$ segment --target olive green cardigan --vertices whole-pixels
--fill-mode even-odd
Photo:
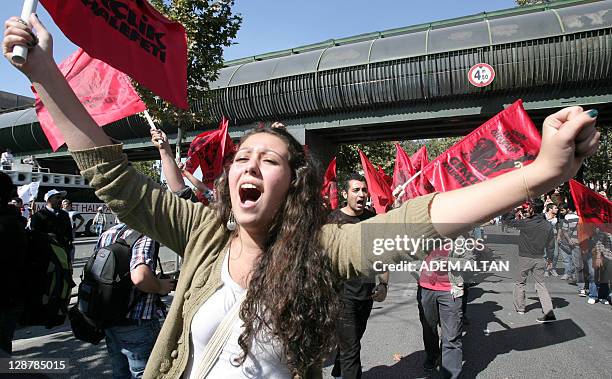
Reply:
[[[191,322],[196,311],[222,284],[220,274],[229,233],[209,207],[181,199],[164,189],[147,177],[138,173],[128,162],[120,144],[71,152],[83,175],[96,190],[96,195],[116,213],[122,222],[156,240],[184,257],[180,276],[170,310],[148,362],[144,377],[149,378],[179,378],[185,370],[189,355]],[[400,208],[358,224],[342,226],[330,225],[323,226],[321,243],[331,257],[334,273],[345,280],[362,274],[371,274],[373,260],[396,261],[408,258],[407,254],[393,253],[378,256],[361,253],[361,228],[368,223],[394,223],[406,225],[406,234],[417,237],[438,237],[437,233],[431,224],[429,216],[429,205],[434,195],[428,195],[411,201]],[[420,251],[413,258],[423,258],[424,253]],[[306,376],[320,376],[320,372],[313,375]]]

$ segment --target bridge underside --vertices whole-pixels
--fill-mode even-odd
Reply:
[[[605,128],[612,124],[612,1],[569,0],[568,1],[468,17],[317,44],[228,63],[211,86],[212,98],[192,104],[195,110],[207,109],[215,120],[229,116],[231,137],[238,138],[261,121],[283,121],[301,142],[327,156],[339,143],[363,143],[385,140],[418,139],[465,135],[520,97],[537,126],[549,114],[564,106],[579,105],[600,110],[598,125]],[[48,167],[73,167],[66,151],[51,152],[39,126],[33,108],[9,114],[0,114],[0,145],[9,147],[19,156],[34,154]],[[131,160],[157,159],[158,153],[149,140],[148,126],[141,117],[132,116],[104,127],[108,134],[125,143],[125,149]],[[496,78],[489,86],[478,89],[467,82],[467,72],[475,63],[488,63],[496,70]],[[188,143],[199,133],[216,125],[183,125]],[[162,129],[173,138],[178,130],[175,125],[161,125]]]

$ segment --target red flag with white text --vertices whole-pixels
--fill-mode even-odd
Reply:
[[[569,181],[570,191],[576,207],[576,210],[582,222],[586,224],[593,224],[604,225],[604,228],[607,233],[612,233],[612,202],[584,185],[573,179]]]
[[[338,209],[337,181],[336,166],[336,157],[334,157],[330,163],[325,173],[323,185],[322,190],[322,195],[325,201],[330,205],[331,209]]]
[[[101,126],[114,122],[130,115],[144,111],[146,107],[134,89],[128,76],[105,63],[90,56],[80,48],[60,63],[58,67],[81,102],[97,124]],[[56,126],[46,108],[34,90],[36,112],[41,127],[54,151],[64,144],[64,137]]]
[[[188,109],[187,92],[187,39],[184,27],[180,23],[167,19],[145,0],[80,0],[41,0],[42,4],[68,39],[85,50],[90,56],[103,61],[126,74],[165,100],[183,109]]]
[[[391,189],[384,179],[374,167],[368,159],[366,155],[360,150],[358,150],[364,174],[368,187],[368,191],[377,214],[385,213],[393,204],[394,200]]]
[[[539,151],[541,143],[541,137],[535,126],[523,108],[522,101],[519,100],[493,117],[450,148],[422,169],[422,181],[428,180],[435,190],[442,192],[464,187],[502,174],[515,169],[515,161],[526,165],[535,159]]]

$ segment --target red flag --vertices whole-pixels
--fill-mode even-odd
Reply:
[[[496,115],[446,151],[422,169],[423,180],[427,179],[436,190],[443,192],[467,186],[502,174],[515,169],[515,162],[529,163],[535,159],[539,151],[542,138],[522,106],[522,101],[518,100],[508,108]]]
[[[200,166],[202,173],[202,180],[207,186],[212,187],[216,178],[221,175],[226,158],[230,156],[234,151],[235,147],[228,133],[229,120],[222,118],[219,129],[204,132],[199,135],[192,141],[188,150],[188,160],[184,168],[192,174]]]
[[[136,113],[144,111],[146,107],[132,86],[128,76],[103,62],[93,58],[80,48],[58,65],[58,67],[79,100],[98,125],[102,126]],[[54,152],[65,142],[63,136],[55,125],[48,111],[34,90],[37,116],[42,129],[46,136]]]
[[[423,169],[429,163],[427,151],[426,147],[424,144],[410,159],[415,173]]]
[[[336,157],[334,157],[330,163],[325,173],[323,187],[322,191],[322,195],[329,203],[332,209],[337,209],[338,205],[337,185],[336,162]]]
[[[358,149],[364,174],[373,205],[378,214],[385,213],[387,209],[392,206],[394,200],[390,186],[385,181],[374,167],[369,161],[365,154],[360,150]]]
[[[403,184],[414,175],[415,172],[409,157],[407,153],[403,150],[399,143],[395,143],[396,150],[396,154],[395,163],[392,182],[392,188],[394,189],[398,186]]]
[[[145,0],[116,0],[112,1],[98,0],[67,1],[63,0],[40,0],[60,29],[72,42],[81,47],[90,55],[105,62],[128,75],[157,95],[180,108],[188,109],[187,94],[187,38],[183,26],[179,23],[168,20]]]
[[[388,175],[385,172],[381,167],[382,166],[378,165],[378,169],[377,171],[381,178],[383,178],[383,179],[387,185],[391,187],[393,182],[393,179]]]
[[[580,183],[572,179],[569,183],[571,194],[578,214],[582,222],[586,224],[605,224],[604,230],[608,233],[612,233],[612,202]]]

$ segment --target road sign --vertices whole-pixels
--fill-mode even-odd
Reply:
[[[484,63],[478,63],[471,67],[468,73],[468,79],[471,84],[477,87],[484,87],[492,83],[495,77],[495,72],[492,66],[488,64]]]

